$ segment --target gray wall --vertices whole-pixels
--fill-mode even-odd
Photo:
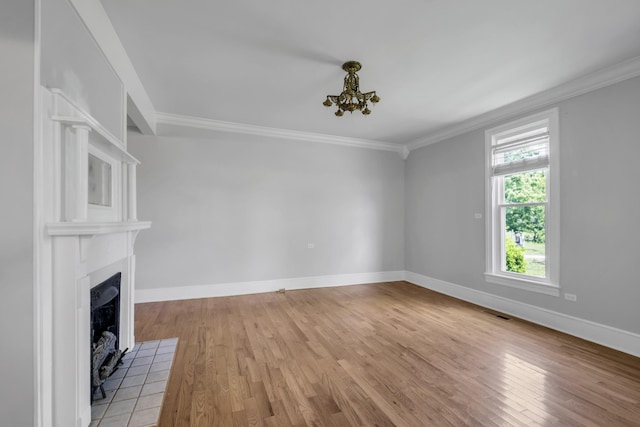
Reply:
[[[640,169],[637,162],[640,157],[640,78],[634,78],[560,103],[561,251],[561,292],[577,294],[577,302],[491,284],[484,281],[485,249],[484,219],[474,219],[473,213],[484,213],[484,130],[474,131],[412,152],[406,164],[406,269],[416,273],[640,334],[640,288],[636,266],[640,260],[640,190]]]
[[[2,75],[0,82],[0,120],[2,155],[0,159],[0,198],[2,202],[2,214],[0,224],[0,288],[2,292],[2,308],[0,312],[0,338],[2,342],[2,380],[0,384],[0,426],[29,426],[34,424],[34,303],[33,276],[33,133],[34,63],[34,5],[32,1],[22,0],[3,0],[0,16],[0,51]]]
[[[44,87],[60,89],[78,105],[97,119],[99,123],[120,139],[124,133],[124,96],[122,83],[74,9],[67,0],[42,0],[41,51],[41,82]]]
[[[138,169],[138,218],[153,221],[152,230],[140,233],[136,243],[137,263],[137,288],[144,289],[355,273],[404,270],[404,165],[400,157],[395,153],[300,141],[268,139],[244,135],[204,133],[187,137],[176,136],[178,130],[165,127],[159,128],[160,134],[175,136],[147,137],[134,132],[129,134],[129,151],[143,163]],[[315,243],[315,249],[307,249],[307,243]]]

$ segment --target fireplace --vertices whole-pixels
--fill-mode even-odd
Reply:
[[[96,390],[100,389],[102,399],[106,396],[102,383],[116,370],[126,350],[122,351],[119,347],[120,331],[121,272],[120,271],[90,290],[90,321],[91,343],[90,349],[91,373],[91,399],[93,400]]]
[[[42,165],[39,195],[42,200],[38,214],[38,225],[42,238],[38,245],[39,315],[40,334],[38,338],[39,399],[37,416],[42,425],[86,427],[91,423],[91,390],[103,380],[105,363],[113,369],[114,355],[133,347],[135,342],[133,323],[134,311],[135,265],[134,243],[139,232],[149,228],[151,223],[137,220],[136,201],[136,167],[139,162],[126,151],[126,134],[112,135],[92,116],[59,90],[42,88],[42,142],[38,156]],[[106,349],[93,360],[93,349],[101,346]],[[90,174],[90,155],[105,163],[94,163]],[[96,175],[101,168],[111,172]],[[91,185],[102,188],[99,194]],[[109,284],[102,289],[105,279]],[[98,375],[92,375],[95,367]]]

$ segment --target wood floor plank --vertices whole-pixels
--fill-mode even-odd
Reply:
[[[640,359],[514,318],[502,319],[495,312],[403,282],[376,284],[229,297],[140,304],[136,305],[135,333],[138,341],[178,337],[178,344],[158,427],[215,426],[424,426],[640,426]]]

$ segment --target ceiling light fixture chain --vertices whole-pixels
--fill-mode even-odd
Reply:
[[[372,112],[368,107],[368,101],[374,104],[381,100],[374,91],[364,93],[360,92],[359,83],[359,77],[357,73],[362,67],[360,63],[356,61],[349,61],[344,63],[342,67],[347,73],[344,79],[343,92],[339,95],[327,95],[327,99],[323,103],[324,106],[329,107],[335,104],[339,108],[334,114],[339,117],[343,116],[345,111],[352,113],[356,110],[361,111],[363,115],[368,115]]]

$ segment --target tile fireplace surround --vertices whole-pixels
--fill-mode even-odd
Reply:
[[[106,398],[102,399],[99,389],[94,395],[94,400],[91,406],[92,419],[90,427],[156,427],[177,344],[177,338],[161,340],[137,343],[132,350],[124,356],[122,364],[104,384]]]

